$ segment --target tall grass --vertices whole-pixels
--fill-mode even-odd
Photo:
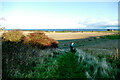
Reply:
[[[117,75],[114,68],[112,67],[110,63],[106,61],[106,58],[98,58],[94,56],[87,53],[85,53],[81,50],[79,49],[78,48],[76,53],[71,53],[73,52],[68,51],[65,49],[49,49],[45,50],[33,49],[25,49],[28,51],[24,51],[28,53],[24,53],[25,54],[27,54],[32,55],[31,57],[24,57],[23,53],[23,52],[18,55],[14,55],[14,59],[12,56],[11,58],[15,60],[11,61],[6,55],[7,58],[5,58],[10,60],[3,60],[5,61],[7,66],[8,66],[5,70],[4,68],[4,73],[8,74],[3,76],[5,77],[5,76],[13,78],[89,78],[93,79],[98,78],[115,78],[116,74]],[[25,59],[23,61],[23,58],[21,60],[20,57],[21,56],[23,57],[26,58],[27,62],[29,65],[24,65]],[[19,59],[22,62],[18,64],[17,65],[17,60],[19,63]],[[36,54],[36,58],[35,56],[35,54]],[[65,52],[66,51],[68,52]],[[28,59],[30,60],[27,60]]]
[[[106,62],[106,59],[104,58],[101,59],[97,58],[96,57],[85,53],[80,50],[76,50],[79,52],[75,53],[72,53],[68,51],[69,52],[63,53],[61,54],[56,57],[56,59],[49,59],[49,63],[48,64],[46,63],[43,67],[43,69],[41,69],[40,64],[39,64],[37,68],[34,69],[38,72],[33,73],[34,75],[38,73],[39,73],[39,76],[36,77],[40,78],[66,78],[89,78],[93,79],[98,78],[115,78],[116,73],[110,64],[111,63]],[[39,72],[40,71],[42,70],[45,70],[43,73]],[[40,77],[40,73],[41,73],[41,77]],[[46,66],[48,67],[45,67]]]
[[[2,49],[3,57],[2,55],[3,67],[3,78],[88,78],[92,79],[99,78],[117,78],[119,75],[120,71],[119,67],[120,67],[119,61],[112,60],[112,58],[110,59],[101,54],[100,55],[96,53],[98,56],[92,55],[88,53],[83,52],[81,49],[77,49],[77,52],[70,52],[69,49],[61,49],[53,48],[41,49],[38,47],[34,47],[25,45],[19,42],[16,43],[13,38],[13,41],[3,41],[2,45]],[[32,34],[33,35],[36,37],[33,40],[34,43],[34,40],[40,39],[38,34]],[[9,38],[4,38],[7,40],[11,39],[11,37]],[[42,35],[41,37],[43,37]],[[21,39],[20,37],[19,39]],[[31,36],[31,33],[30,35]],[[37,44],[37,41],[36,42]],[[39,44],[39,41],[38,42]]]
[[[27,37],[24,36],[22,31],[18,30],[12,30],[7,32],[2,35],[2,55],[3,67],[4,65],[3,70],[3,76],[4,74],[3,78],[7,77],[6,76],[10,78],[15,77],[21,77],[26,74],[27,74],[32,71],[34,66],[36,66],[36,62],[38,62],[40,60],[41,63],[42,61],[43,60],[38,58],[43,57],[45,56],[41,56],[42,54],[45,55],[45,54],[41,52],[41,48],[43,48],[44,47],[43,43],[46,44],[46,42],[49,42],[50,45],[49,46],[48,44],[44,46],[46,47],[47,45],[49,48],[54,47],[58,46],[57,45],[57,41],[53,40],[54,39],[49,38],[45,35],[43,34],[45,33],[35,33],[29,34],[29,37],[27,35]],[[42,45],[38,49],[36,44],[31,46],[25,45],[24,42],[29,43],[29,40],[32,44],[34,42],[38,44],[38,45]],[[27,38],[27,40],[24,40],[24,38]],[[30,37],[33,36],[32,38],[29,38]],[[48,53],[47,55],[49,55]],[[44,59],[46,59],[45,57]],[[37,40],[39,41],[36,41]]]
[[[85,63],[87,68],[86,68],[85,72],[87,77],[92,78],[114,78],[115,76],[115,72],[110,63],[106,61],[106,58],[99,58],[89,54],[82,52],[84,51],[78,50],[78,56],[79,56],[78,60],[81,64]]]
[[[106,39],[120,39],[120,34],[113,34],[113,35],[101,36],[101,38]]]

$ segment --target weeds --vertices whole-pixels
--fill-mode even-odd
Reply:
[[[29,33],[27,36],[24,36],[22,31],[18,30],[12,30],[10,31],[9,31],[3,34],[2,37],[2,41],[5,42],[10,42],[21,43],[26,45],[31,46],[42,48],[44,49],[45,48],[50,47],[57,48],[58,46],[58,41],[55,40],[48,37],[42,32]]]
[[[29,53],[29,57],[27,57],[21,56],[24,57],[24,58],[20,59],[21,54],[15,55],[13,56],[15,57],[11,57],[4,54],[4,58],[6,55],[6,59],[10,59],[8,60],[4,60],[4,63],[9,67],[4,68],[4,73],[8,74],[3,76],[5,76],[13,78],[89,78],[93,79],[98,78],[115,78],[116,74],[117,75],[114,69],[109,62],[106,61],[106,58],[98,58],[82,51],[78,49],[76,53],[73,53],[69,51],[65,52],[61,50],[62,52],[59,51],[54,49],[52,53],[51,49],[50,51],[45,50],[41,51],[44,52],[42,53],[39,52],[42,52],[36,49],[35,50],[37,50],[36,54],[41,54],[41,55],[38,56],[38,55],[35,56],[35,53],[33,56],[34,50],[27,50],[28,54],[25,55],[28,55]],[[30,65],[25,65],[24,61],[27,60],[27,63],[25,64],[29,64]],[[21,63],[17,64],[14,64],[19,62],[19,59]],[[57,56],[56,57],[52,57],[57,54]],[[45,53],[47,54],[42,54],[44,53]],[[25,57],[27,59],[24,59]],[[56,52],[57,51],[59,52]],[[52,56],[49,56],[50,55]]]
[[[22,32],[23,31],[17,30],[11,30],[13,31],[9,31],[5,33],[3,33],[2,37],[3,39],[1,40],[5,41],[16,42],[20,42],[24,36]]]
[[[107,55],[96,53],[96,55],[91,55],[89,51],[88,52],[84,52],[80,49],[77,49],[77,52],[75,53],[70,52],[68,49],[54,49],[56,48],[50,49],[45,49],[43,50],[37,47],[33,47],[22,44],[24,43],[20,43],[18,42],[22,39],[21,38],[20,36],[17,40],[15,39],[14,39],[11,41],[8,40],[12,38],[5,38],[5,42],[4,40],[2,44],[2,49],[3,57],[2,55],[3,67],[3,78],[88,78],[92,79],[101,78],[116,78],[120,76],[120,71],[119,66],[120,68],[120,62],[116,60],[115,61],[111,55]],[[54,43],[54,40],[50,39],[47,37],[42,33],[34,33],[30,34],[25,38],[22,40],[26,42],[26,43],[30,43],[30,45],[37,46],[35,45],[41,44],[45,46],[47,45],[47,39],[50,47],[51,43]],[[4,34],[4,36],[8,36],[6,35]],[[15,42],[18,41],[17,43]],[[42,42],[43,40],[43,44]],[[36,41],[37,40],[39,41]]]
[[[113,34],[113,35],[101,36],[101,38],[106,39],[120,39],[120,34]]]

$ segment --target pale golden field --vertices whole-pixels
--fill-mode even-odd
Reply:
[[[68,32],[66,33],[46,33],[47,36],[52,38],[56,40],[64,40],[77,39],[82,39],[86,38],[100,36],[107,35],[116,34],[114,33],[110,32],[112,33],[104,32],[82,32],[84,33],[80,32],[76,32],[72,33],[73,32]]]

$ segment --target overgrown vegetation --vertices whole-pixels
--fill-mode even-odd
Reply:
[[[37,58],[36,59],[37,54],[35,54],[35,51],[31,48],[19,43],[9,42],[3,42],[2,45],[2,57],[3,65],[2,63],[3,69],[3,78],[7,77],[10,78],[14,77],[19,74],[22,73],[29,73],[29,69],[30,71],[34,65],[35,67],[35,64],[34,64]]]
[[[120,39],[120,34],[113,34],[113,35],[101,36],[101,38],[106,39]]]
[[[98,78],[115,78],[117,74],[116,73],[117,70],[111,66],[112,65],[108,62],[106,60],[103,56],[103,58],[98,58],[89,54],[77,49],[77,52],[75,53],[73,53],[69,51],[65,52],[65,51],[60,52],[59,50],[55,50],[55,48],[53,51],[49,50],[43,50],[43,52],[36,48],[34,49],[30,47],[29,48],[25,48],[26,46],[18,47],[22,49],[20,52],[18,48],[16,53],[13,51],[5,52],[5,45],[2,47],[4,47],[3,52],[4,50],[3,63],[4,63],[3,66],[7,66],[3,68],[3,77],[14,78],[89,78],[93,79]],[[15,46],[14,49],[16,49]],[[21,45],[16,45],[19,46]],[[21,47],[25,47],[23,48]],[[13,53],[15,54],[12,54]]]
[[[2,41],[5,42],[12,42],[19,43],[17,42],[22,43],[30,46],[34,46],[38,47],[39,45],[39,48],[54,47],[58,47],[57,44],[58,46],[58,41],[55,41],[55,40],[48,37],[42,32],[38,32],[30,33],[26,36],[24,36],[22,31],[18,30],[12,30],[10,31],[9,31],[3,34],[2,37],[3,38]]]
[[[41,47],[41,45],[46,46],[51,46],[53,42],[54,43],[57,44],[57,41],[54,40],[49,38],[43,33],[32,33],[26,36],[25,37],[22,33],[21,36],[16,30],[15,33],[10,32],[3,34],[2,51],[2,57],[3,65],[2,63],[3,69],[3,78],[88,78],[92,79],[99,78],[120,78],[119,76],[120,72],[120,63],[119,59],[115,60],[113,56],[109,55],[101,54],[96,52],[95,51],[96,55],[92,54],[94,52],[90,52],[89,50],[86,49],[89,48],[85,46],[83,50],[78,48],[76,53],[73,53],[63,47],[63,49],[49,48],[43,50],[39,47]],[[14,37],[11,41],[11,39],[13,36],[15,37],[18,36],[19,35],[18,39],[14,39]],[[86,44],[81,44],[83,48],[83,46]],[[117,39],[119,39],[115,37],[111,37]],[[90,42],[90,41],[86,39],[86,41]],[[76,43],[80,46],[78,42]],[[92,47],[91,44],[90,47]],[[8,36],[10,35],[11,37]]]
[[[21,41],[24,36],[22,32],[23,31],[17,30],[12,30],[10,31],[9,31],[5,33],[2,35],[3,41],[18,42],[22,42]]]
[[[39,32],[40,33],[31,33],[25,37],[24,36],[23,43],[29,45],[36,46],[39,47],[37,46],[42,47],[57,47],[58,42],[53,39],[52,39],[48,37],[43,33]]]

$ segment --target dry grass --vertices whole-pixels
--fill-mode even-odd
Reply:
[[[10,31],[9,31],[5,33],[4,32],[2,36],[3,40],[4,41],[17,42],[20,42],[24,36],[22,32],[23,31],[17,30],[12,30]]]
[[[42,32],[31,32],[25,33],[24,31],[16,30],[10,30],[12,31],[8,31],[4,33],[3,32],[2,38],[3,42],[18,42],[29,45],[43,47],[57,47],[58,41],[55,40],[50,38],[47,36]]]
[[[103,32],[82,32],[84,33],[80,32],[73,32],[75,33],[70,32],[64,33],[65,32],[61,33],[46,33],[47,36],[56,40],[65,40],[78,39],[82,39],[92,37],[101,36],[108,35],[115,34],[117,33],[113,33],[111,32],[112,33],[107,32],[109,33]]]
[[[120,71],[119,66],[120,68],[120,64],[119,61],[115,61],[115,60],[111,58],[112,54],[116,52],[116,48],[118,47],[118,39],[101,39],[100,37],[98,38],[76,39],[77,40],[62,40],[58,41],[59,43],[59,48],[57,49],[45,49],[43,50],[38,47],[34,47],[28,46],[25,45],[20,43],[10,42],[4,41],[2,45],[3,62],[3,66],[7,66],[5,67],[3,67],[3,77],[6,78],[6,77],[11,78],[84,78],[82,77],[94,79],[95,78],[111,78],[115,77],[115,78],[119,77]],[[33,45],[39,44],[46,45],[42,43],[49,42],[51,43],[55,41],[51,39],[44,35],[46,34],[43,33],[30,33],[25,36],[23,40],[24,41],[26,41],[26,43],[32,42]],[[75,48],[77,48],[77,52],[74,54],[69,51],[69,46],[70,42],[74,42],[75,44]],[[111,62],[109,61],[107,60],[111,60]],[[26,40],[24,40],[25,39],[26,37]]]

